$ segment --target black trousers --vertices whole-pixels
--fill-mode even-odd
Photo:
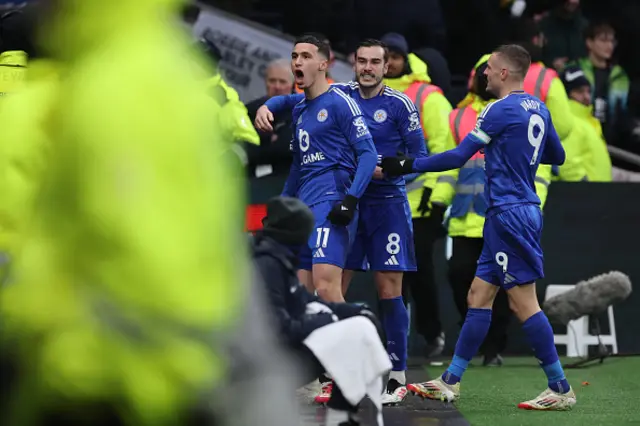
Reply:
[[[413,219],[415,253],[417,265],[417,272],[405,272],[403,276],[403,296],[406,304],[408,297],[409,291],[414,301],[415,321],[416,331],[428,341],[432,341],[442,333],[442,325],[440,319],[440,312],[438,300],[438,290],[436,284],[433,257],[433,249],[435,242],[442,236],[437,231],[437,227],[441,227],[441,223],[435,223],[430,217]]]
[[[304,379],[300,385],[304,385],[324,374],[326,370],[312,352],[305,346],[294,348],[293,351],[294,355],[298,358],[303,370],[302,378]],[[338,386],[334,384],[332,390],[330,399],[326,405],[330,408],[355,413],[358,411],[358,407],[352,405],[346,400]]]
[[[467,313],[467,295],[475,274],[478,260],[482,251],[483,239],[479,238],[453,237],[453,254],[448,263],[449,268],[448,275],[453,294],[455,304],[461,316],[461,324],[463,323]],[[500,289],[493,304],[492,319],[491,325],[486,338],[480,350],[485,356],[492,357],[504,351],[507,340],[507,330],[511,316],[507,294],[504,290]]]

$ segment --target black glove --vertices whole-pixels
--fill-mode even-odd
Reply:
[[[375,326],[382,343],[385,349],[387,349],[387,338],[381,323],[374,313],[367,309],[362,309],[359,314],[360,315],[365,317],[369,319]]]
[[[408,157],[403,154],[401,154],[396,157],[384,157],[381,162],[381,167],[384,174],[388,177],[395,177],[403,175],[408,174],[414,173],[413,168],[414,159]]]
[[[344,199],[334,205],[327,218],[332,224],[340,226],[347,226],[353,219],[356,209],[358,201],[358,198],[351,195],[346,195]]]
[[[431,207],[429,204],[430,198],[432,193],[432,189],[428,187],[424,187],[419,205],[417,209],[417,211],[422,215],[420,216],[424,216],[430,211]]]

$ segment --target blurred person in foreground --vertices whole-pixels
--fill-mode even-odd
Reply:
[[[2,383],[12,391],[2,393],[0,419],[11,426],[68,425],[126,425],[255,424],[260,420],[254,410],[238,410],[237,402],[224,397],[228,389],[243,377],[253,378],[260,367],[249,362],[261,351],[243,346],[254,344],[270,353],[269,339],[248,285],[248,258],[242,235],[242,194],[221,157],[227,143],[210,123],[221,109],[201,90],[202,75],[196,75],[188,61],[175,61],[188,51],[188,39],[182,40],[173,24],[179,3],[172,0],[110,1],[62,0],[40,4],[43,20],[38,24],[40,47],[63,65],[65,71],[54,93],[41,92],[22,108],[45,107],[42,130],[51,147],[32,215],[11,275],[11,283],[0,290],[1,346],[6,359],[12,360],[13,383]],[[263,425],[294,425],[286,409],[267,419],[269,407],[258,402]],[[248,341],[240,340],[236,333],[254,338]]]
[[[264,229],[256,235],[253,247],[254,260],[267,286],[267,294],[276,327],[283,342],[301,363],[304,369],[306,380],[301,380],[300,385],[332,368],[324,364],[304,342],[316,330],[346,319],[358,316],[363,316],[372,322],[377,332],[376,339],[383,344],[385,340],[381,325],[374,315],[366,306],[348,303],[334,303],[324,302],[309,293],[299,282],[296,275],[298,249],[306,242],[313,230],[314,218],[310,209],[300,200],[288,197],[277,197],[269,201],[267,208],[267,216],[263,219]],[[354,417],[357,412],[357,403],[351,403],[346,399],[338,381],[334,387],[330,398],[327,402],[328,410],[325,425],[330,426],[359,424]],[[359,364],[367,364],[376,352],[391,366],[381,343],[362,353],[353,353],[348,357]],[[330,340],[326,342],[326,346],[344,346],[339,335],[329,336]],[[355,333],[366,333],[362,327],[356,327]],[[358,339],[357,335],[350,335],[347,339]],[[344,394],[349,394],[349,389],[344,389]],[[346,358],[338,362],[350,362]],[[359,375],[352,371],[354,376]]]
[[[456,185],[447,198],[451,205],[448,221],[448,233],[452,240],[452,255],[448,263],[448,277],[453,293],[454,301],[463,321],[468,312],[467,300],[484,242],[483,233],[488,205],[485,193],[485,154],[481,151],[470,158],[456,173]],[[469,83],[469,93],[450,115],[451,136],[455,141],[458,146],[474,128],[483,109],[496,100],[496,95],[487,90],[487,79],[485,72],[490,55],[486,54],[480,58],[471,72]],[[484,356],[483,366],[500,366],[504,363],[501,354],[505,350],[507,342],[507,329],[512,316],[506,291],[499,289],[493,305],[491,326],[480,349]],[[551,172],[551,165],[539,165],[535,178],[535,189],[543,208],[546,199]]]
[[[529,53],[520,45],[503,45],[496,49],[487,61],[487,90],[494,93],[498,100],[487,105],[480,115],[474,128],[455,149],[427,158],[410,159],[405,156],[382,159],[383,172],[392,175],[459,168],[483,148],[486,157],[485,194],[488,206],[483,232],[484,243],[468,298],[469,309],[459,336],[451,364],[441,376],[433,380],[406,386],[410,390],[430,399],[454,401],[460,398],[460,383],[471,361],[484,341],[490,327],[494,300],[500,288],[504,288],[509,297],[510,305],[521,322],[528,341],[547,379],[548,387],[535,398],[518,404],[518,408],[530,410],[569,410],[576,402],[576,396],[566,378],[554,344],[553,330],[537,299],[535,282],[544,277],[543,254],[540,243],[543,222],[540,201],[535,188],[535,175],[540,164],[562,165],[565,159],[565,152],[554,129],[549,111],[541,101],[522,90],[531,60]]]
[[[291,115],[288,111],[274,114],[273,131],[259,131],[260,147],[249,152],[249,165],[267,165],[271,167],[271,173],[280,174],[288,172],[291,162],[290,142],[292,138]],[[248,112],[249,119],[254,122],[259,108],[271,97],[292,94],[294,82],[289,59],[281,58],[268,63],[265,73],[265,79],[266,95],[252,101],[246,105]]]
[[[532,62],[524,81],[523,88],[525,92],[538,98],[543,101],[551,114],[555,128],[562,142],[567,140],[574,129],[574,117],[570,107],[566,91],[558,74],[555,70],[546,66],[542,61],[542,50],[545,45],[545,38],[534,21],[530,19],[523,19],[518,21],[516,39],[531,55]],[[576,151],[568,154],[561,173],[558,177],[563,181],[575,182],[588,180],[586,170],[582,159]],[[550,175],[546,180],[550,181]]]
[[[449,191],[454,183],[452,172],[417,174],[405,177],[407,181],[406,190],[413,220],[414,240],[417,272],[405,272],[403,279],[403,295],[410,291],[415,304],[416,331],[426,340],[425,356],[430,357],[439,355],[444,347],[444,335],[441,323],[433,259],[433,245],[446,234],[442,225],[445,209],[444,194]],[[404,93],[416,107],[419,113],[427,149],[430,154],[436,154],[455,147],[449,139],[449,114],[452,109],[441,89],[431,83],[426,64],[410,51],[407,41],[401,34],[389,33],[381,37],[389,50],[389,67],[383,83],[391,88]]]
[[[11,92],[11,96],[0,97],[0,129],[2,129],[2,142],[0,146],[0,191],[0,266],[0,281],[7,281],[12,261],[18,254],[34,208],[34,201],[41,184],[48,161],[50,146],[47,129],[49,119],[53,113],[52,109],[59,85],[60,64],[48,58],[36,54],[33,40],[35,31],[34,24],[34,7],[29,7],[19,14],[21,21],[20,39],[15,40],[16,45],[29,46],[29,66],[21,69],[21,87]]]
[[[30,27],[29,16],[22,9],[6,11],[0,15],[0,100],[5,95],[20,89],[23,85],[28,62],[34,55],[34,47],[29,32],[31,31]]]

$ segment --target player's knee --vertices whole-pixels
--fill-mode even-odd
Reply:
[[[472,284],[467,295],[467,303],[469,308],[482,309],[490,309],[492,306],[498,289],[499,288],[491,284],[476,277],[472,283]]]
[[[517,286],[507,291],[509,302],[509,307],[514,314],[522,323],[540,310],[540,308],[535,291],[535,287],[531,284],[527,285]]]
[[[378,271],[375,275],[375,279],[378,292],[379,299],[391,299],[402,296],[402,272],[390,271]]]

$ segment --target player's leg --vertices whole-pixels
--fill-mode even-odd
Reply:
[[[504,289],[500,289],[495,298],[492,311],[492,321],[487,335],[485,341],[481,347],[481,351],[484,355],[483,366],[501,366],[503,362],[501,355],[505,349],[507,341],[507,330],[512,315],[507,294]]]
[[[312,275],[312,271],[305,269],[299,269],[297,273],[297,277],[300,282],[312,295],[315,291],[313,284]],[[309,264],[311,264],[311,259],[309,259]]]
[[[342,291],[342,277],[348,254],[355,239],[358,222],[358,212],[348,226],[336,226],[326,219],[334,203],[333,201],[317,203],[312,208],[316,222],[316,228],[309,240],[309,245],[312,250],[312,273],[313,285],[318,296],[323,300],[330,302],[344,302]]]
[[[368,223],[373,231],[367,245],[367,257],[370,267],[373,271],[379,297],[382,323],[387,339],[387,350],[393,366],[382,402],[386,405],[400,404],[406,395],[406,370],[409,321],[409,315],[402,296],[402,287],[403,271],[416,271],[416,262],[413,241],[413,229],[409,204],[405,202],[369,206]]]
[[[497,214],[495,218],[497,234],[504,243],[504,249],[496,253],[496,261],[501,268],[498,273],[509,298],[510,306],[522,324],[526,337],[548,380],[548,389],[536,398],[519,404],[520,408],[536,410],[569,410],[576,402],[575,395],[568,383],[561,365],[554,342],[553,330],[546,316],[539,306],[534,282],[543,277],[543,254],[540,245],[540,239],[542,227],[542,215],[538,206],[520,206],[513,209]]]
[[[483,249],[477,264],[476,276],[472,283],[467,297],[468,309],[455,349],[454,356],[449,366],[440,378],[423,383],[407,385],[407,389],[425,398],[454,401],[459,397],[460,382],[472,358],[476,355],[488,332],[491,322],[493,302],[499,288],[499,283],[496,278],[493,251],[493,232],[490,220],[486,219],[483,233],[484,237]]]

